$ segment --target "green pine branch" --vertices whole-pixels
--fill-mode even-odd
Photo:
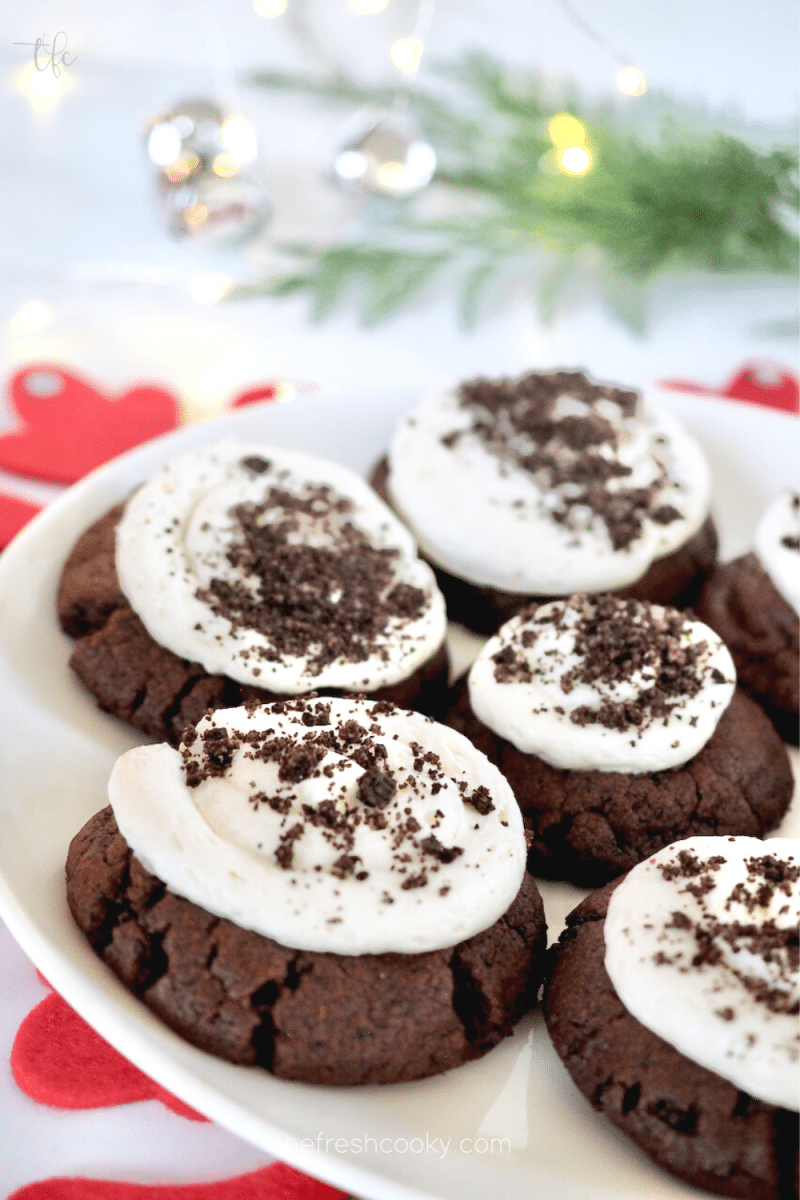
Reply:
[[[319,249],[309,246],[288,248],[295,265],[287,274],[235,291],[281,295],[303,291],[311,294],[315,316],[324,316],[340,302],[356,302],[366,323],[379,321],[406,305],[437,280],[454,290],[463,322],[476,321],[486,295],[511,268],[528,277],[544,310],[554,311],[563,290],[588,253],[605,274],[604,294],[633,321],[641,320],[641,306],[633,297],[645,282],[668,271],[752,272],[790,275],[798,272],[798,239],[786,216],[798,212],[797,153],[793,148],[762,149],[735,136],[674,115],[660,121],[655,130],[625,126],[611,109],[589,109],[574,92],[554,103],[535,74],[520,79],[486,55],[473,54],[439,69],[439,86],[410,93],[410,108],[422,131],[436,148],[439,164],[434,182],[452,199],[450,216],[435,222],[421,218],[419,202],[371,198],[358,235],[345,244]],[[336,103],[389,105],[391,90],[370,88],[346,78],[315,79],[263,71],[253,81],[272,88],[292,89]],[[593,167],[581,177],[548,166],[554,155],[547,128],[551,115],[567,110],[584,122]]]

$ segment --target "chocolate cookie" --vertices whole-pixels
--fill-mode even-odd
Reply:
[[[72,841],[67,862],[67,892],[71,913],[96,951],[132,992],[187,1041],[234,1063],[263,1066],[281,1078],[326,1084],[382,1083],[411,1080],[435,1074],[482,1055],[510,1032],[513,1025],[536,1000],[546,942],[543,906],[534,882],[527,877],[507,913],[487,930],[454,947],[425,953],[348,956],[294,950],[218,917],[172,893],[135,858],[118,830],[110,807],[95,815]]]
[[[695,603],[706,578],[716,563],[718,542],[714,521],[709,517],[694,536],[677,550],[654,561],[642,577],[634,584],[616,591],[617,595],[685,608]],[[448,573],[427,558],[435,573],[439,587],[445,597],[449,618],[480,634],[492,634],[506,621],[532,602],[542,602],[555,597],[525,595],[477,585]],[[388,459],[384,456],[373,469],[370,481],[379,496],[391,506],[388,488]]]
[[[65,564],[58,591],[58,613],[63,630],[77,642],[69,663],[86,687],[96,696],[100,707],[149,735],[175,742],[185,727],[196,722],[207,708],[232,707],[252,700],[261,703],[286,697],[218,675],[211,675],[200,665],[181,658],[153,640],[121,591],[115,565],[115,530],[125,506],[118,505],[94,524],[78,539]],[[392,701],[401,706],[428,713],[440,710],[447,686],[448,662],[444,645],[433,656],[406,679],[370,693],[371,699]],[[340,689],[319,689],[328,695],[343,694]]]
[[[788,809],[793,789],[792,772],[784,746],[762,711],[739,689],[707,745],[685,765],[649,775],[553,768],[535,755],[525,755],[480,722],[470,707],[465,679],[454,687],[444,722],[465,735],[501,770],[511,785],[533,838],[529,854],[529,869],[538,877],[567,880],[582,887],[599,887],[671,842],[693,835],[748,835],[758,837],[776,827]]]
[[[740,684],[765,711],[785,741],[797,745],[799,733],[798,671],[800,664],[800,625],[797,614],[779,592],[755,555],[750,553],[717,568],[706,582],[695,608],[698,616],[721,636],[728,646],[735,663]]]
[[[544,1001],[546,1023],[555,1048],[583,1095],[659,1163],[691,1184],[724,1195],[755,1200],[789,1200],[797,1196],[798,1130],[797,1114],[756,1100],[713,1072],[693,1062],[640,1023],[621,1003],[605,968],[604,921],[614,882],[586,899],[568,918],[567,927],[553,951]]]

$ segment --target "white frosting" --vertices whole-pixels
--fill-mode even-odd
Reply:
[[[777,589],[787,602],[800,614],[800,550],[797,545],[800,534],[800,505],[797,492],[786,491],[779,494],[766,509],[756,530],[755,541],[756,554]]]
[[[797,1010],[799,991],[796,938],[800,909],[800,889],[796,876],[800,861],[800,842],[789,839],[695,837],[673,844],[633,868],[613,892],[605,921],[606,969],[623,1004],[642,1023],[688,1057],[731,1082],[751,1096],[784,1108],[797,1110],[800,1033]],[[780,887],[768,884],[754,864],[768,856],[795,869]],[[685,863],[709,866],[688,877],[681,868],[681,854]],[[758,938],[771,922],[771,936],[767,947]],[[790,941],[794,938],[793,964]]]
[[[121,832],[143,865],[176,892],[216,914],[294,948],[350,954],[393,952],[414,953],[452,946],[491,926],[512,904],[525,874],[526,850],[521,815],[509,785],[496,768],[461,735],[418,714],[361,701],[325,699],[264,706],[249,714],[243,709],[221,710],[203,719],[187,757],[190,770],[204,762],[204,734],[217,729],[244,732],[272,730],[296,746],[312,746],[319,735],[336,734],[340,749],[328,749],[304,779],[280,778],[285,767],[246,743],[236,749],[227,768],[189,787],[181,753],[166,745],[139,746],[117,761],[109,783],[109,798]],[[382,809],[368,807],[358,790],[366,771],[353,755],[376,742],[386,749],[378,764],[393,777],[397,789]],[[355,720],[368,732],[367,742],[349,742],[341,727]],[[467,801],[483,786],[495,807],[483,813]],[[330,724],[308,726],[302,716],[328,711]]]
[[[615,495],[623,489],[645,488],[666,473],[654,504],[676,508],[681,518],[662,525],[646,516],[639,534],[625,549],[615,549],[605,522],[584,504],[571,508],[567,524],[552,519],[565,500],[581,491],[573,484],[543,491],[536,475],[494,454],[474,431],[449,439],[454,431],[469,431],[474,418],[460,403],[458,391],[450,390],[431,395],[401,421],[391,440],[389,490],[394,505],[413,530],[421,548],[431,561],[450,573],[474,583],[526,595],[561,595],[618,589],[640,579],[654,560],[674,551],[696,533],[708,515],[710,492],[709,468],[699,446],[669,413],[654,410],[641,401],[635,416],[623,417],[617,403],[601,399],[595,411],[612,424],[618,444],[591,447],[599,456],[631,468],[631,475],[611,479],[607,489]],[[566,393],[557,400],[556,417],[583,416],[590,412],[585,404]],[[534,444],[517,436],[513,449],[524,455]]]
[[[269,446],[227,440],[174,459],[130,499],[117,531],[117,568],[122,589],[154,640],[178,655],[201,664],[207,670],[278,693],[300,694],[320,686],[370,692],[406,678],[435,653],[444,640],[446,621],[444,603],[429,567],[417,558],[413,538],[364,481],[343,466],[322,459]],[[302,501],[313,495],[347,499],[349,506],[338,512],[322,501],[315,502],[319,511],[296,514],[299,528],[287,535],[290,544],[349,555],[341,540],[354,525],[374,550],[395,552],[383,597],[399,582],[425,591],[422,614],[410,618],[392,617],[368,644],[366,656],[340,654],[331,661],[319,660],[324,641],[311,645],[306,653],[292,653],[274,643],[268,633],[230,620],[207,601],[212,581],[218,580],[259,601],[259,580],[246,553],[233,564],[227,555],[232,542],[243,543],[243,530],[233,510],[239,505],[260,506],[274,488]],[[259,527],[277,529],[288,513],[275,503],[258,516]],[[331,593],[323,598],[334,605],[350,600],[334,582]],[[242,464],[248,458],[268,463],[268,469],[252,470]],[[325,634],[325,625],[312,624],[312,628]]]
[[[575,597],[538,606],[510,620],[485,645],[468,674],[471,709],[483,723],[523,753],[534,754],[554,767],[639,774],[667,769],[686,763],[708,742],[735,689],[736,670],[726,646],[710,628],[669,608],[615,598]],[[644,709],[639,723],[631,706],[670,675],[682,656],[696,659],[686,668],[701,684],[695,695],[666,696],[666,711]],[[605,656],[587,681],[573,675],[584,672],[587,660],[581,648],[587,632],[596,648],[606,642]],[[630,671],[616,670],[616,662],[626,662],[613,648],[623,634],[629,637]],[[607,713],[606,725],[586,714]]]

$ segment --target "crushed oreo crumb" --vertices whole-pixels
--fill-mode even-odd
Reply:
[[[636,414],[640,399],[636,391],[594,383],[582,372],[559,371],[548,373],[531,373],[515,380],[488,381],[482,378],[462,385],[459,392],[460,405],[471,417],[470,427],[445,433],[440,441],[451,449],[463,436],[477,436],[498,459],[531,474],[544,491],[557,495],[559,504],[550,511],[553,520],[577,531],[583,528],[586,510],[605,524],[614,550],[624,550],[640,536],[646,518],[664,526],[683,517],[674,506],[658,502],[668,477],[663,467],[649,486],[633,487],[619,483],[633,472],[616,458],[621,438],[616,425]],[[568,397],[580,404],[584,415],[557,415],[558,400]],[[619,412],[615,422],[602,412],[610,402]]]
[[[306,657],[313,674],[337,659],[361,663],[380,650],[381,639],[392,622],[411,622],[422,616],[429,599],[427,592],[395,579],[399,550],[374,547],[365,534],[352,523],[353,503],[326,486],[308,486],[303,497],[279,487],[271,487],[262,502],[237,505],[232,511],[237,527],[225,555],[240,577],[233,582],[217,577],[195,594],[217,615],[229,621],[233,630],[252,629],[263,635],[270,648],[252,652],[269,661],[279,661],[285,656]],[[269,468],[263,459],[242,460],[250,470]]]

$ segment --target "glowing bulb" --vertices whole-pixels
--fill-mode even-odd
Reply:
[[[62,69],[58,77],[49,68],[40,72],[33,63],[20,73],[17,78],[19,88],[25,94],[35,112],[46,112],[55,108],[71,85],[66,72]]]
[[[22,333],[35,332],[44,328],[51,322],[53,314],[50,306],[45,302],[38,300],[29,300],[22,305],[12,319],[12,328],[15,333]]]
[[[351,11],[356,14],[361,15],[370,15],[381,11],[386,8],[389,0],[350,0],[349,5]]]
[[[233,156],[224,153],[215,156],[212,165],[212,170],[218,177],[225,178],[229,178],[238,173],[239,168],[239,164]]]
[[[554,116],[548,124],[548,133],[552,142],[558,147],[569,147],[582,144],[586,136],[586,128],[580,120],[568,113],[561,113]]]
[[[619,90],[624,93],[631,96],[641,96],[646,92],[647,88],[645,79],[641,71],[637,68],[632,66],[621,68],[616,77],[616,83]]]
[[[226,151],[240,166],[254,162],[258,155],[256,136],[252,124],[243,116],[232,116],[224,120],[220,128],[220,139]]]
[[[209,305],[219,302],[231,290],[232,282],[228,275],[210,272],[197,275],[191,283],[190,292],[192,299],[197,303]]]
[[[404,73],[413,74],[418,71],[424,47],[422,42],[418,38],[410,37],[396,40],[392,45],[390,51],[390,59],[396,67]]]
[[[266,18],[272,18],[277,17],[286,11],[287,5],[287,0],[254,0],[254,9],[257,14]]]
[[[579,175],[586,173],[591,167],[591,156],[585,147],[576,145],[564,149],[559,158],[560,166],[570,174]]]
[[[159,166],[166,166],[176,161],[181,154],[181,133],[173,122],[158,122],[151,130],[148,138],[147,151],[152,162]]]

